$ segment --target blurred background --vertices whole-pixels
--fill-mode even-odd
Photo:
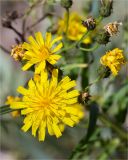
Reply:
[[[23,133],[20,129],[22,125],[22,118],[13,118],[9,113],[0,117],[1,121],[0,130],[0,142],[1,148],[0,155],[0,159],[5,160],[35,159],[53,160],[58,159],[66,159],[70,156],[71,152],[85,134],[86,134],[88,126],[88,111],[85,111],[85,117],[76,127],[72,128],[67,127],[61,138],[57,139],[48,135],[47,136],[45,142],[38,142],[37,138],[33,138],[29,132]],[[127,130],[128,124],[127,110],[128,102],[128,67],[126,64],[121,70],[119,76],[102,80],[98,83],[90,87],[90,93],[96,100],[101,110],[103,110],[105,114],[110,116],[114,122],[114,125],[121,129]],[[86,72],[86,68],[75,68],[73,69],[65,68],[64,74],[68,75],[77,80],[79,89],[84,89],[81,85],[87,76],[89,83],[96,79],[97,75],[97,69],[99,66],[99,58],[107,51],[117,47],[123,49],[126,59],[128,58],[128,46],[127,48],[128,40],[128,0],[115,0],[113,6],[113,11],[110,17],[103,19],[102,25],[105,25],[110,22],[117,21],[121,21],[124,25],[120,27],[120,31],[115,37],[111,38],[111,42],[106,45],[103,45],[93,53],[93,58],[95,59]],[[21,69],[21,65],[10,56],[11,47],[16,44],[19,38],[17,34],[11,29],[3,27],[1,22],[0,31],[0,101],[0,105],[4,104],[8,95],[16,96],[17,94],[16,90],[19,85],[24,85],[27,80],[32,76],[32,72],[23,72]],[[109,125],[105,125],[98,120],[96,132],[94,133],[95,141],[88,145],[81,159],[87,160],[122,159],[128,159],[127,150],[127,142],[120,133],[116,133],[114,129]],[[9,12],[16,11],[22,17],[17,19],[12,23],[19,33],[22,33],[23,21],[22,15],[37,2],[34,0],[0,0],[0,11],[1,21]],[[34,6],[26,21],[26,25],[30,26],[43,16],[47,12],[53,12],[62,17],[65,11],[65,9],[61,7],[59,0],[45,0],[39,5]],[[90,15],[96,17],[99,15],[100,0],[73,0],[73,4],[69,12],[76,12],[84,18]],[[54,29],[57,23],[58,17],[53,18],[46,18],[42,21],[30,29],[30,31],[26,33],[26,37],[36,31],[40,31],[44,34],[51,25]],[[83,54],[76,53],[75,59],[74,57],[74,53],[69,53],[69,57],[73,60],[62,60],[59,65],[63,64],[63,66],[72,62],[78,63],[77,61],[85,63]],[[82,77],[82,73],[86,73],[86,76]]]

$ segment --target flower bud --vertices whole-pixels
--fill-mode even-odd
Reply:
[[[109,42],[110,34],[104,30],[101,30],[98,34],[96,40],[99,44],[107,44]]]
[[[71,7],[72,5],[72,0],[61,0],[61,6],[67,9]]]
[[[102,17],[107,17],[111,15],[112,11],[113,4],[113,0],[101,0],[100,14]]]
[[[89,17],[89,19],[88,17],[86,21],[82,21],[83,26],[84,26],[89,30],[94,30],[96,26],[96,22],[94,18],[93,17]]]
[[[11,11],[13,12],[8,12],[7,15],[8,19],[13,20],[17,19],[19,16],[17,11]]]

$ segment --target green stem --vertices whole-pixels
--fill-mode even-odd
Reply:
[[[89,87],[98,82],[101,78],[101,76],[99,76],[99,77],[89,84],[85,89],[86,92],[89,88]]]
[[[66,70],[70,70],[74,68],[84,68],[88,67],[88,64],[84,63],[80,64],[75,63],[77,64],[70,64],[62,67],[59,69]]]
[[[100,46],[97,42],[95,46],[91,48],[87,48],[79,47],[80,50],[89,52],[92,51],[96,50],[99,46]]]
[[[109,127],[110,127],[123,139],[128,140],[128,137],[127,132],[124,131],[123,128],[119,127],[115,124],[113,123],[115,122],[113,122],[109,119],[103,114],[99,114],[99,119],[105,124]]]
[[[70,8],[66,9],[67,13],[67,17],[66,26],[66,35],[67,37],[69,23],[69,9]]]
[[[96,22],[96,23],[98,27],[99,23],[103,20],[103,17],[101,16],[99,16]]]
[[[73,48],[73,47],[77,47],[77,49],[82,42],[87,36],[89,36],[93,31],[88,31],[85,33],[84,34],[79,41],[77,41],[68,47],[70,47],[64,48],[61,51],[60,53],[62,53],[63,52]],[[84,51],[92,51],[95,50],[100,46],[97,45],[95,46],[96,47],[91,49],[91,48],[90,49],[79,48],[82,50],[84,49]],[[97,19],[97,27],[99,24],[102,21],[103,17],[99,16],[99,18]],[[68,26],[69,24],[68,23],[69,23],[69,18],[67,18],[67,27],[66,27],[66,34],[67,34]],[[68,11],[69,12],[69,11]],[[69,14],[69,13],[68,14]],[[68,15],[69,16],[69,15]]]
[[[79,41],[77,41],[75,45],[78,46],[82,43],[85,38],[91,33],[91,31],[87,31],[81,38]]]

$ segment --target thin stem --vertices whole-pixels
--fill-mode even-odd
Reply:
[[[5,47],[0,44],[0,47],[4,52],[9,53],[11,52],[5,48]]]
[[[23,35],[18,31],[17,30],[17,29],[12,26],[9,28],[11,29],[19,36],[22,41],[24,41],[25,40]]]
[[[96,22],[96,23],[98,27],[99,23],[103,20],[103,17],[101,16],[99,16]]]
[[[54,16],[52,15],[60,17],[54,13],[50,12],[51,13],[47,13],[45,14],[34,23],[26,28],[28,29],[26,30],[29,30],[34,27],[38,24],[48,16]]]
[[[69,9],[70,8],[66,9],[67,13],[67,17],[66,26],[66,35],[67,37],[69,23]]]
[[[128,137],[127,132],[124,131],[123,128],[119,127],[115,124],[113,123],[115,122],[113,122],[109,119],[103,114],[99,114],[99,119],[108,126],[112,128],[122,139],[128,140]]]
[[[66,70],[70,70],[74,68],[84,68],[88,67],[88,64],[84,63],[82,64],[70,64],[60,68],[60,69],[64,70],[62,69]]]
[[[77,40],[76,46],[79,46],[85,38],[89,35],[91,31],[88,31],[85,33],[84,34],[78,42]]]
[[[99,76],[99,77],[89,84],[85,89],[85,91],[89,89],[89,87],[98,82],[101,78],[101,76]]]
[[[45,3],[46,0],[38,0],[30,6],[26,12],[23,17],[23,22],[22,27],[23,35],[25,35],[26,29],[26,21],[28,17],[31,13],[34,7],[36,7],[39,3],[43,2],[41,3]]]
[[[84,34],[79,41],[77,41],[70,46],[66,48],[64,48],[60,51],[62,52],[66,51],[73,48],[73,47],[77,47],[78,48],[84,39],[92,33],[92,31],[88,31],[85,33]],[[80,49],[83,50],[84,49],[84,51],[90,51],[95,50],[100,46],[97,45],[95,46],[93,46],[95,47],[91,49],[90,47],[90,49],[86,49],[82,48]],[[100,16],[97,20],[97,25],[99,25],[99,24],[102,20],[104,18]]]
[[[79,47],[80,50],[89,52],[92,51],[96,50],[96,49],[100,47],[98,46],[100,46],[97,42],[95,46],[91,48],[87,48]]]

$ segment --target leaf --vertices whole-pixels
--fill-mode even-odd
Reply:
[[[90,107],[90,112],[89,125],[86,137],[86,141],[88,141],[91,137],[93,133],[95,130],[96,122],[98,117],[99,109],[97,104],[93,102],[93,103]]]
[[[12,111],[16,111],[14,110],[13,110],[8,106],[10,105],[3,105],[5,106],[1,106],[0,109],[0,115],[1,115],[12,112]]]
[[[82,155],[83,151],[85,151],[86,148],[88,144],[91,137],[92,137],[93,133],[95,133],[95,129],[98,116],[99,112],[99,110],[98,106],[94,101],[90,106],[90,114],[89,121],[89,125],[87,133],[81,140],[75,149],[72,153],[69,159],[74,159],[74,156],[76,160],[77,158],[80,159]],[[78,154],[79,156],[79,157],[77,156]]]

